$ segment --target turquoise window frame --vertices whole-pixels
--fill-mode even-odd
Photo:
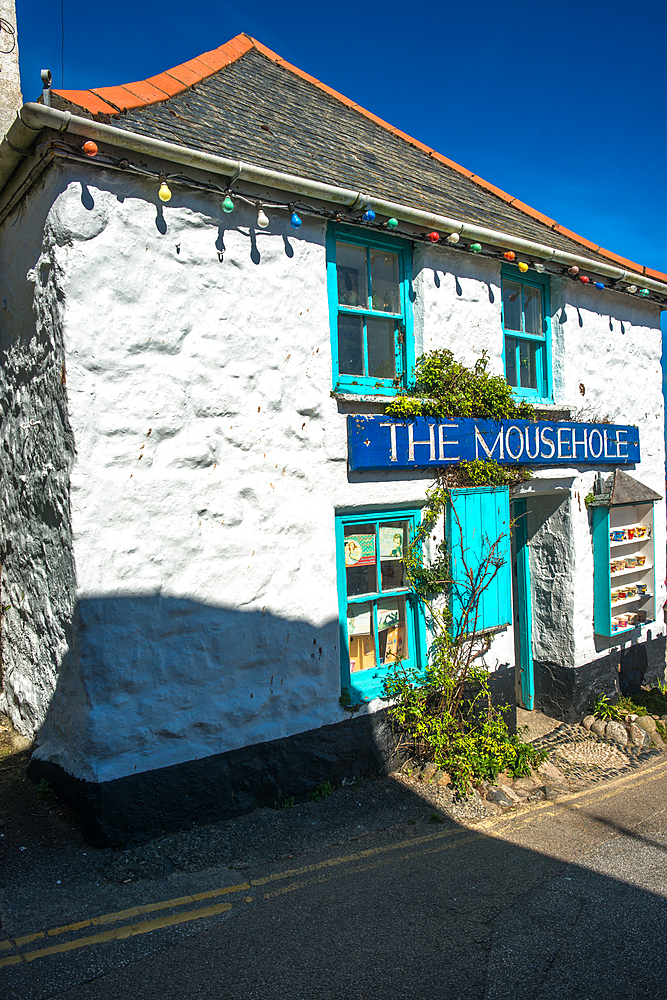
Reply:
[[[518,397],[537,402],[551,402],[553,397],[552,378],[552,338],[549,277],[540,275],[536,273],[522,274],[515,265],[503,265],[501,269],[501,305],[503,340],[502,352],[503,368],[507,376],[507,337],[513,337],[517,342],[515,349],[517,353],[516,369],[519,373],[519,342],[523,341],[541,345],[538,354],[538,363],[541,370],[540,388],[536,389],[525,388],[521,386],[512,386],[513,393]],[[505,329],[504,314],[503,279],[508,279],[519,282],[523,285],[541,290],[542,298],[543,334],[542,338],[532,335]]]
[[[326,246],[327,279],[331,340],[333,387],[334,391],[343,393],[394,396],[400,388],[406,388],[414,372],[415,358],[412,300],[412,246],[410,242],[380,233],[370,232],[339,224],[330,224],[327,231]],[[401,313],[396,314],[339,305],[336,260],[336,244],[338,240],[372,249],[377,249],[399,253],[399,284]],[[398,329],[395,335],[397,376],[391,380],[367,376],[339,373],[338,340],[338,313],[385,318],[393,318],[397,320]]]
[[[378,665],[376,607],[373,603],[374,630],[376,645],[376,666],[367,670],[351,673],[347,621],[347,604],[376,602],[384,597],[406,596],[406,622],[409,657],[402,661],[405,666],[423,669],[426,661],[426,630],[424,614],[417,597],[409,587],[384,593],[379,589],[371,595],[357,595],[348,599],[344,549],[344,527],[350,524],[372,524],[379,525],[387,521],[405,520],[409,522],[409,530],[412,538],[421,521],[421,510],[416,508],[405,509],[398,508],[364,513],[345,513],[336,516],[336,551],[339,616],[341,691],[348,692],[354,704],[382,696],[384,692],[384,681],[390,668],[386,665]],[[375,567],[379,567],[379,556]],[[382,588],[379,579],[377,587]]]

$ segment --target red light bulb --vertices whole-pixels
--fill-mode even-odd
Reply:
[[[589,283],[590,279],[586,276],[582,274],[579,278],[579,279],[581,283],[585,284]]]
[[[515,258],[515,254],[514,252],[510,250],[511,251],[506,251],[503,255],[504,258],[508,261],[513,261]]]
[[[98,152],[98,147],[96,143],[90,140],[85,142],[82,148],[85,154],[90,157],[96,156]]]
[[[439,234],[434,231],[428,234],[427,233],[427,238],[430,242],[434,243],[439,241]]]

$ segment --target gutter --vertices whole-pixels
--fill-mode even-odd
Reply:
[[[67,132],[113,146],[214,173],[230,178],[230,185],[242,180],[256,185],[265,186],[361,211],[371,208],[378,214],[395,218],[402,222],[450,233],[506,250],[514,250],[539,259],[568,267],[575,266],[606,277],[616,282],[638,283],[645,288],[667,296],[667,284],[637,272],[490,229],[373,197],[360,192],[225,158],[144,136],[39,104],[29,103],[22,107],[0,146],[0,192],[22,159],[30,154],[30,149],[41,131],[46,128],[59,132]]]

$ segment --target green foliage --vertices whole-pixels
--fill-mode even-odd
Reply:
[[[600,692],[592,713],[598,718],[611,720],[620,718],[620,712],[618,706],[610,703],[606,695]]]
[[[431,760],[441,769],[449,774],[457,794],[466,795],[471,792],[474,784],[486,780],[493,783],[502,771],[508,771],[515,776],[526,774],[546,758],[548,752],[538,750],[522,739],[520,734],[510,736],[503,714],[507,707],[497,708],[492,705],[488,683],[488,673],[478,668],[468,672],[467,680],[476,693],[466,702],[457,694],[458,683],[455,672],[440,652],[423,673],[397,665],[388,676],[386,683],[387,695],[395,702],[389,709],[389,714],[409,743],[416,757]]]
[[[360,710],[362,704],[358,703],[353,703],[352,700],[349,688],[344,687],[339,698],[339,704],[344,710],[353,714]]]
[[[289,809],[295,807],[295,800],[294,796],[291,796],[274,802],[274,808],[279,809]]]
[[[476,460],[470,461],[464,460],[458,463],[458,467],[463,473],[469,484],[477,487],[487,485],[499,486],[504,485],[513,485],[518,482],[524,482],[532,477],[532,472],[524,466],[502,466],[494,460]]]
[[[588,508],[594,504],[596,499],[595,495],[591,492],[585,496],[584,501],[586,508]]]
[[[51,802],[57,798],[56,794],[52,786],[46,779],[42,778],[38,784],[37,784],[35,792],[37,800],[41,802]]]
[[[321,799],[328,797],[334,793],[334,788],[329,781],[325,781],[317,786],[314,790],[309,793],[309,796],[312,801],[318,801]]]
[[[528,403],[516,400],[504,376],[488,374],[489,357],[485,351],[471,369],[466,368],[448,349],[439,349],[423,355],[417,360],[415,368],[415,383],[403,394],[399,394],[386,408],[386,414],[401,418],[423,416],[440,418],[457,417],[473,417],[497,420],[508,419],[535,419],[535,411]]]

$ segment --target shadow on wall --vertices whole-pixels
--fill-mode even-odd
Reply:
[[[338,714],[339,670],[336,621],[319,628],[259,611],[242,611],[158,596],[87,599],[78,604],[71,648],[64,661],[28,773],[35,782],[45,777],[78,814],[87,840],[98,845],[118,844],[143,833],[238,815],[290,796],[304,796],[324,780],[339,785],[343,779],[387,773],[398,763],[385,713],[356,715],[335,724],[322,724]]]

